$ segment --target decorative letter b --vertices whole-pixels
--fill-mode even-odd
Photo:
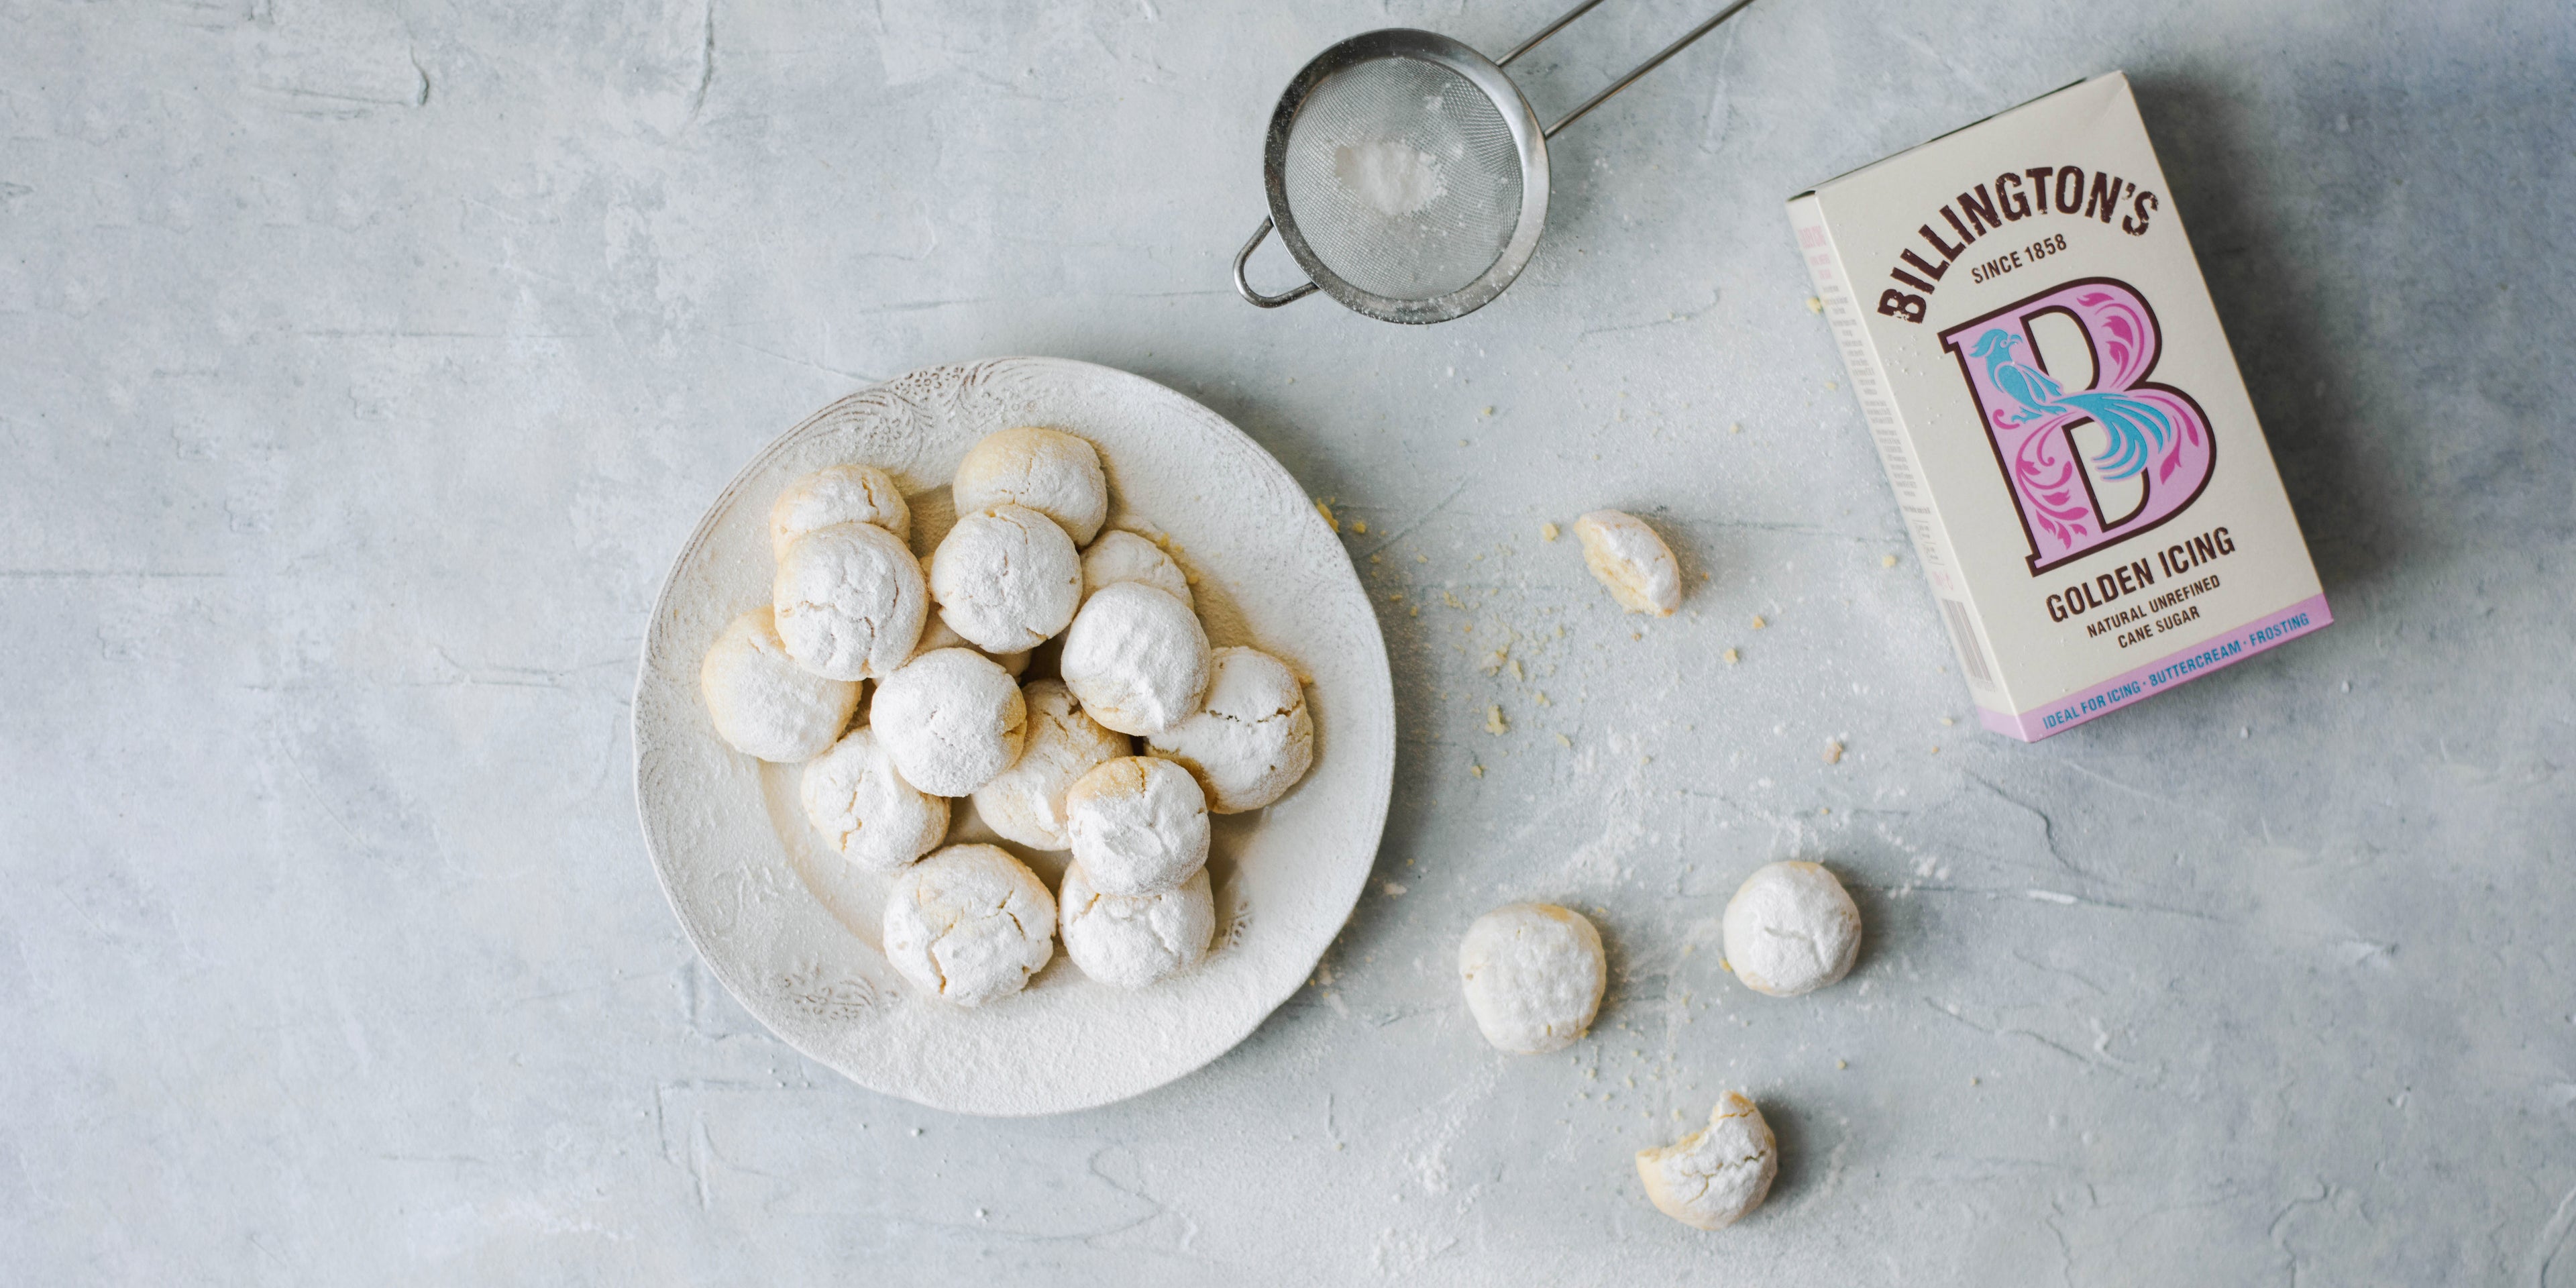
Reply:
[[[2059,286],[1941,333],[1942,346],[1957,357],[2030,541],[2033,575],[2161,525],[2192,503],[2207,484],[2214,464],[2214,443],[2207,415],[2184,391],[2146,380],[2160,355],[2161,333],[2152,311],[2133,287],[2110,279],[2088,279]],[[2032,320],[2052,311],[2072,319],[2092,353],[2094,374],[2090,388],[2068,391],[2046,369],[2029,328]],[[2090,457],[2094,473],[2107,482],[2139,478],[2144,494],[2136,508],[2116,518],[2104,512],[2071,433],[2087,423],[2100,426],[2108,445]]]

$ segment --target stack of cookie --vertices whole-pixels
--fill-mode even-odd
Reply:
[[[1017,992],[1050,960],[1060,912],[1066,952],[1094,980],[1138,988],[1187,969],[1206,956],[1216,925],[1207,862],[1210,814],[1258,810],[1283,796],[1311,766],[1315,734],[1299,680],[1284,662],[1249,647],[1210,648],[1187,576],[1166,549],[1138,533],[1103,529],[1110,511],[1106,472],[1091,442],[1057,430],[1024,426],[988,436],[965,454],[951,487],[959,518],[925,562],[910,553],[911,506],[887,472],[862,463],[834,466],[791,482],[772,507],[773,602],[733,621],[704,658],[700,681],[717,734],[735,749],[768,761],[804,762],[801,803],[822,840],[856,866],[891,876],[882,947],[905,976],[945,1001],[972,1006]],[[947,844],[958,798],[1004,841],[1038,851],[1072,851],[1057,897],[1013,852],[995,844]],[[1031,675],[1033,653],[1058,638],[1051,675]]]

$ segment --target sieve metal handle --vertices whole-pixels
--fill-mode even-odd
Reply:
[[[1551,137],[1702,37],[1749,4],[1752,0],[1736,0],[1700,25],[1642,63],[1544,130],[1543,137]],[[1579,0],[1574,7],[1560,16],[1498,60],[1496,66],[1507,65],[1603,1]]]
[[[1274,224],[1272,218],[1266,218],[1235,258],[1233,266],[1233,280],[1238,293],[1247,301],[1262,308],[1276,308],[1293,302],[1317,291],[1319,287],[1311,280],[1283,294],[1265,295],[1250,285],[1247,275],[1247,261],[1258,245],[1273,232]]]

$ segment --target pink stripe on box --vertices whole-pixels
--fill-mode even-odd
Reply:
[[[2032,743],[2269,649],[2332,623],[2324,596],[2320,594],[2060,700],[2013,715],[1979,707],[1980,720],[1987,729]]]

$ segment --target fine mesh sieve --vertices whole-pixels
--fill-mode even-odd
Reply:
[[[1275,107],[1265,142],[1264,178],[1271,213],[1234,261],[1234,283],[1245,300],[1275,308],[1321,290],[1355,311],[1389,322],[1430,323],[1464,316],[1497,296],[1530,260],[1545,222],[1548,193],[1547,139],[1750,3],[1738,0],[1544,130],[1503,67],[1602,1],[1583,0],[1498,61],[1437,33],[1406,29],[1372,31],[1331,46],[1298,72]],[[1248,258],[1273,228],[1311,280],[1280,295],[1266,295],[1249,285]]]

